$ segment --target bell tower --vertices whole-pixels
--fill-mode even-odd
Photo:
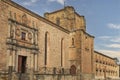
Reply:
[[[45,13],[44,16],[45,18],[60,26],[64,28],[65,29],[70,30],[68,31],[73,31],[79,29],[84,29],[82,30],[86,31],[86,27],[85,24],[86,26],[84,16],[82,16],[75,12],[75,9],[71,6],[67,6],[62,9],[49,13]]]

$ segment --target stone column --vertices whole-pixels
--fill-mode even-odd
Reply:
[[[31,66],[31,70],[33,70],[34,64],[34,54],[32,52],[31,56],[31,60],[29,61],[31,61],[31,65],[29,66]]]
[[[12,66],[12,51],[10,50],[8,50],[9,56],[8,62],[8,66]]]
[[[37,70],[37,66],[38,66],[37,62],[38,58],[37,60],[37,55],[36,53],[34,59],[35,61],[34,62],[35,66],[34,68],[36,72]]]
[[[8,62],[8,74],[9,72],[8,76],[8,80],[12,80],[12,60],[13,56],[12,55],[12,51],[10,50],[8,50],[9,55],[8,59],[9,57]]]
[[[15,69],[16,59],[15,61],[16,57],[15,59],[16,55],[15,56],[16,52],[14,51],[13,50],[12,57],[12,62],[13,70],[15,70]]]
[[[30,64],[31,62],[30,69],[30,76],[29,74],[30,80],[34,80],[33,79],[34,74],[33,76],[34,72],[33,74],[34,65],[34,52],[29,55],[31,55],[30,62],[31,60]]]
[[[38,44],[38,33],[37,35],[38,31],[35,31],[35,44]]]

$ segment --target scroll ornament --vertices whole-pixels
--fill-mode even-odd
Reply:
[[[31,41],[32,37],[32,33],[29,32],[28,35],[28,39],[30,39]]]

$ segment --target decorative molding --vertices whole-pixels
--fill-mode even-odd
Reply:
[[[32,29],[33,30],[38,31],[38,29],[32,28],[32,27],[19,22],[10,18],[7,20],[17,24],[22,26],[26,28]]]
[[[19,36],[20,36],[21,32],[19,28],[17,28],[16,31],[16,35]]]
[[[32,38],[32,33],[29,32],[28,35],[28,39],[31,40]]]

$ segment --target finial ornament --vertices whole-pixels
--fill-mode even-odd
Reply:
[[[66,5],[66,0],[64,0],[64,9]]]

